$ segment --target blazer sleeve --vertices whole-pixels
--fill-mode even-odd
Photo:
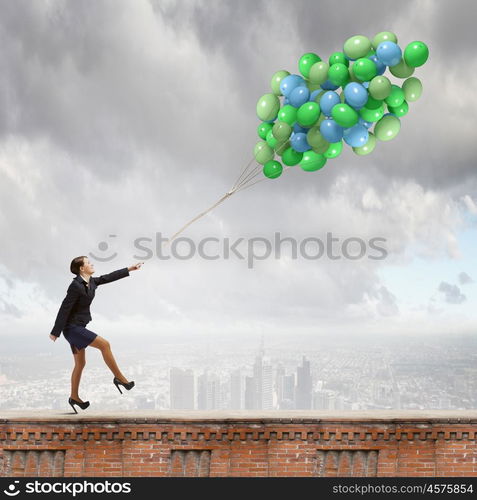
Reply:
[[[91,279],[95,282],[97,286],[115,281],[122,278],[126,277],[130,275],[128,268],[127,267],[112,272],[108,274],[102,275],[98,277],[93,277],[89,278]]]
[[[59,337],[66,324],[70,313],[73,307],[76,303],[78,299],[79,295],[78,288],[73,281],[68,288],[66,296],[63,301],[58,312],[53,329],[52,328],[51,334],[57,337]]]

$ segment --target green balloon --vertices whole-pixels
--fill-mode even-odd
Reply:
[[[366,144],[362,146],[358,147],[354,147],[352,148],[354,152],[358,155],[362,155],[362,156],[370,154],[375,148],[376,144],[376,138],[374,134],[370,132],[369,133],[368,140]]]
[[[307,87],[310,91],[310,93],[314,91],[319,89],[322,90],[320,84],[312,83],[309,80],[307,83]]]
[[[354,74],[359,80],[364,81],[368,81],[375,77],[377,73],[377,68],[375,63],[371,60],[367,58],[361,58],[354,61],[353,68]]]
[[[346,84],[349,80],[349,73],[348,69],[346,65],[342,63],[336,63],[331,65],[328,71],[328,79],[335,85],[342,86]]]
[[[318,170],[323,167],[326,163],[327,159],[323,154],[317,153],[313,151],[306,151],[303,155],[303,157],[300,163],[301,168],[306,171],[314,171]]]
[[[357,112],[352,107],[347,104],[336,104],[331,111],[332,116],[336,123],[342,127],[348,128],[354,126],[358,122],[359,116]]]
[[[389,68],[391,73],[395,76],[399,78],[406,78],[412,75],[414,71],[414,68],[407,65],[404,59],[402,58],[400,62],[396,65]]]
[[[329,64],[330,66],[334,64],[341,63],[348,67],[349,65],[349,60],[344,56],[346,55],[342,52],[335,52],[330,56],[329,60]]]
[[[404,51],[404,59],[407,65],[411,67],[418,67],[423,65],[427,61],[429,54],[429,50],[426,44],[420,41],[414,41],[407,45]]]
[[[349,69],[350,81],[352,82],[356,82],[361,84],[362,82],[362,81],[358,79],[354,73],[353,66],[350,66]]]
[[[345,55],[352,59],[358,59],[367,56],[367,55],[371,48],[371,41],[365,36],[357,35],[350,38],[345,42],[343,51]]]
[[[397,37],[394,33],[385,31],[378,33],[374,38],[372,42],[372,47],[377,50],[378,45],[382,42],[387,41],[391,41],[395,43],[397,43]]]
[[[325,61],[321,61],[314,64],[310,69],[309,74],[309,78],[310,82],[320,85],[326,81],[328,77],[329,64]]]
[[[384,113],[384,108],[381,104],[378,108],[370,109],[366,107],[364,107],[359,110],[359,114],[363,120],[370,122],[376,122],[382,118]]]
[[[276,178],[280,176],[283,170],[283,168],[280,162],[275,160],[271,160],[267,162],[266,162],[263,168],[263,172],[265,176],[272,179]]]
[[[260,138],[265,140],[268,132],[272,129],[272,124],[270,123],[263,122],[258,125],[257,130],[258,135]]]
[[[376,99],[371,96],[368,96],[368,99],[364,107],[368,108],[369,109],[376,109],[383,105],[383,100]]]
[[[377,139],[383,141],[388,141],[394,138],[398,133],[400,129],[400,120],[396,116],[390,115],[386,115],[379,120],[376,124],[374,129],[374,133]]]
[[[341,154],[343,148],[343,144],[341,140],[338,142],[329,144],[328,148],[327,149],[324,154],[324,156],[328,159],[336,158],[337,157]]]
[[[386,104],[393,107],[397,107],[401,105],[405,98],[403,90],[398,86],[393,84],[392,87],[390,95],[385,99]]]
[[[306,53],[301,56],[301,57],[298,64],[299,68],[300,71],[305,78],[309,78],[309,72],[312,66],[317,62],[321,61],[321,59],[317,54],[313,53]]]
[[[259,118],[263,121],[269,121],[275,119],[280,108],[280,101],[278,97],[274,94],[269,93],[264,95],[258,100],[256,108],[257,114]]]
[[[421,96],[422,92],[422,84],[418,78],[415,77],[411,77],[405,80],[402,87],[406,101],[410,102],[414,102]]]
[[[394,107],[388,105],[388,110],[399,118],[400,118],[408,113],[409,107],[409,106],[406,100],[404,100],[400,106]]]
[[[292,126],[296,121],[297,117],[297,110],[296,108],[292,106],[287,104],[288,105],[283,106],[278,113],[278,120],[283,121],[287,123]]]
[[[287,140],[290,136],[292,132],[292,128],[291,125],[286,122],[282,121],[276,121],[272,129],[273,135],[278,141],[282,142]]]
[[[316,147],[312,148],[312,151],[319,154],[324,154],[327,150],[329,146],[329,143]]]
[[[282,157],[284,153],[291,145],[289,140],[288,140],[279,144],[275,150],[278,155]]]
[[[320,132],[320,128],[317,124],[308,130],[307,135],[307,141],[311,148],[316,149],[324,146],[328,147],[329,144]]]
[[[318,103],[314,102],[306,102],[298,109],[297,116],[297,120],[299,125],[303,127],[310,127],[315,124],[318,119],[320,115],[320,107]]]
[[[274,152],[267,142],[259,141],[256,145],[254,149],[254,155],[257,162],[261,164],[265,164],[268,161],[272,160],[274,157]]]
[[[387,77],[379,75],[381,76],[375,76],[370,82],[368,89],[369,95],[375,99],[382,100],[389,96],[392,89],[390,80]]]
[[[280,90],[280,84],[283,78],[291,74],[288,71],[284,70],[280,70],[275,73],[272,77],[270,84],[273,93],[278,96],[282,95],[281,91]]]
[[[297,164],[302,160],[303,154],[303,153],[298,152],[291,147],[288,147],[284,152],[282,156],[282,160],[284,164],[289,166],[293,166]]]
[[[278,141],[277,140],[273,135],[273,130],[271,130],[267,133],[266,140],[267,144],[273,149],[275,149],[276,146]]]

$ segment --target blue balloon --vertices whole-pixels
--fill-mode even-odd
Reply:
[[[310,92],[308,88],[303,86],[299,86],[294,88],[291,92],[289,96],[289,102],[293,107],[299,108],[303,104],[309,100]]]
[[[292,91],[297,87],[302,86],[307,86],[305,81],[300,75],[292,74],[282,79],[280,83],[280,91],[284,96],[289,98]]]
[[[374,122],[370,122],[366,121],[361,117],[359,117],[358,125],[359,124],[360,124],[364,126],[368,129],[372,126],[373,126]]]
[[[379,44],[376,50],[376,55],[379,60],[385,65],[391,67],[397,65],[401,60],[402,56],[402,52],[399,46],[395,43],[391,41],[384,41]]]
[[[323,92],[323,90],[321,89],[319,89],[312,92],[311,93],[309,99],[309,101],[315,101],[315,99],[319,94]]]
[[[368,93],[366,89],[362,84],[355,82],[350,82],[345,86],[344,91],[345,98],[348,104],[354,108],[359,109],[365,105],[368,99]]]
[[[289,104],[289,100],[286,96],[283,101],[283,105],[285,105]]]
[[[359,147],[365,145],[368,141],[369,137],[369,133],[367,128],[363,125],[358,123],[352,127],[348,128],[344,130],[343,138],[345,142],[349,145],[353,147]]]
[[[368,81],[364,82],[362,82],[362,84],[367,90],[369,87],[370,82]]]
[[[311,148],[307,141],[307,135],[304,133],[300,132],[298,133],[294,133],[292,137],[291,138],[291,144],[292,148],[296,150],[298,152],[302,152],[302,153],[311,149]]]
[[[331,143],[338,142],[342,139],[343,135],[344,129],[340,126],[332,119],[326,119],[321,123],[320,127],[320,131],[322,135],[327,141]]]
[[[334,85],[329,79],[324,82],[324,83],[320,85],[322,89],[327,90],[335,90],[340,87],[338,86],[340,85]]]
[[[305,128],[299,125],[298,122],[295,122],[293,126],[293,132],[298,133],[307,133],[309,129],[307,128]]]
[[[321,96],[319,104],[322,112],[325,116],[331,116],[331,110],[333,106],[340,103],[340,96],[336,92],[332,91],[327,91]]]
[[[385,72],[386,68],[386,65],[382,63],[376,55],[377,54],[374,54],[370,56],[367,58],[371,60],[375,63],[377,70],[377,75],[381,75]]]

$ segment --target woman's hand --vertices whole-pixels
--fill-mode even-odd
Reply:
[[[51,340],[56,341],[58,337],[57,337],[54,335],[50,334],[49,336]]]
[[[128,266],[128,271],[132,271],[140,269],[140,268],[144,263],[145,262],[140,262],[136,264],[129,267]]]

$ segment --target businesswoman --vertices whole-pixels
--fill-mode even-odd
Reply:
[[[53,329],[50,334],[50,338],[54,341],[63,333],[65,338],[69,343],[74,356],[75,364],[71,379],[71,395],[68,402],[77,414],[75,404],[84,410],[90,405],[89,401],[84,402],[78,397],[79,385],[83,369],[85,365],[85,348],[89,345],[100,350],[106,364],[114,375],[113,382],[121,393],[120,384],[128,390],[135,386],[134,381],[128,381],[119,368],[112,353],[109,341],[85,327],[91,319],[90,305],[94,298],[96,287],[129,276],[129,272],[139,269],[144,262],[141,262],[129,267],[120,269],[98,277],[93,277],[94,271],[94,264],[90,263],[87,256],[80,256],[73,259],[70,266],[71,272],[76,275],[69,286],[65,297],[58,312]]]

